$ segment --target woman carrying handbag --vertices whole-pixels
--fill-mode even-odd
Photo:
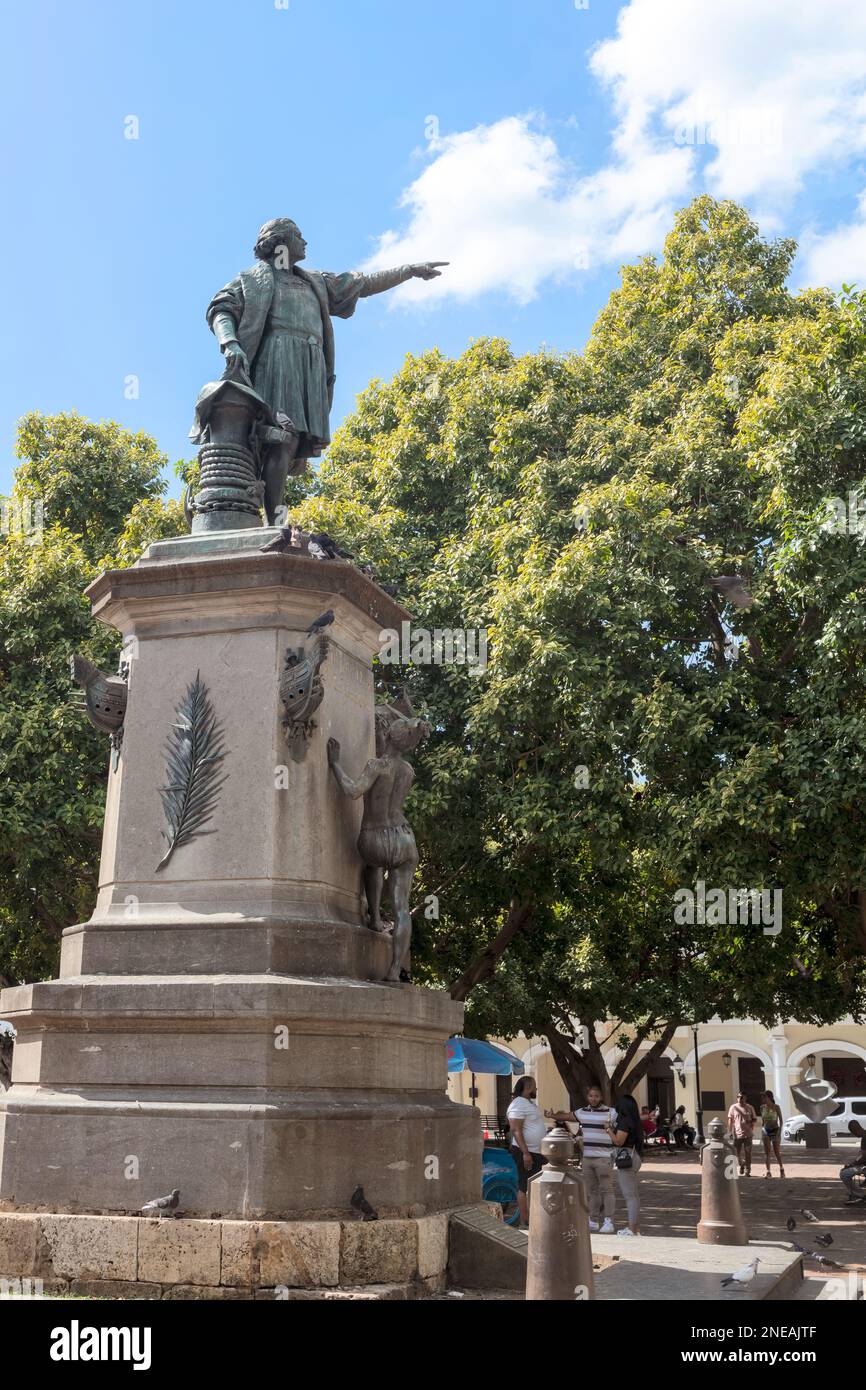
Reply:
[[[631,1094],[625,1094],[618,1099],[614,1107],[616,1114],[615,1122],[607,1128],[614,1147],[614,1165],[616,1176],[627,1210],[627,1225],[617,1232],[617,1236],[630,1237],[639,1236],[640,1203],[639,1186],[639,1175],[642,1164],[644,1133],[637,1104]]]

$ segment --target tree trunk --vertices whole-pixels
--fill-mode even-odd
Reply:
[[[614,1071],[612,1082],[616,1094],[630,1094],[646,1074],[650,1066],[663,1055],[680,1024],[680,1020],[674,1019],[665,1024],[660,1035],[647,1052],[642,1055],[634,1065],[629,1065],[630,1060],[628,1052]]]
[[[464,1002],[472,987],[492,977],[499,959],[504,953],[515,935],[524,928],[531,916],[531,903],[512,898],[509,907],[507,920],[493,941],[475,960],[452,986],[449,992],[453,1000]]]
[[[568,1091],[570,1108],[575,1109],[585,1104],[586,1092],[590,1085],[598,1085],[607,1104],[610,1099],[610,1081],[601,1052],[594,1035],[594,1026],[588,1026],[588,1045],[582,1054],[564,1034],[552,1025],[545,1033],[558,1071]]]

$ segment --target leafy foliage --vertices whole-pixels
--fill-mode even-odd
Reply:
[[[863,1010],[866,842],[859,796],[866,743],[863,535],[822,531],[826,497],[845,496],[864,479],[866,296],[788,292],[792,242],[765,243],[741,207],[701,197],[679,215],[662,257],[627,267],[583,354],[514,356],[502,341],[476,342],[455,362],[434,351],[408,361],[391,383],[372,383],[335,439],[302,515],[343,538],[398,589],[421,627],[488,627],[492,661],[482,676],[457,666],[413,669],[413,701],[430,712],[435,733],[422,759],[412,813],[424,857],[419,897],[440,890],[440,919],[417,918],[416,960],[427,979],[469,992],[467,1028],[509,1035],[609,1017],[650,1033],[672,1018],[748,1015],[826,1021]],[[713,886],[783,889],[784,924],[778,937],[749,926],[679,928],[672,921],[673,892],[700,879]],[[756,598],[751,610],[736,610],[709,581],[717,575],[742,575]],[[523,919],[509,937],[516,904]]]

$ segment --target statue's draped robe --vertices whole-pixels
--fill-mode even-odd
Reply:
[[[292,271],[276,270],[270,262],[261,261],[239,275],[216,294],[206,310],[209,326],[218,313],[228,313],[236,324],[237,339],[249,362],[253,385],[274,413],[287,414],[300,435],[298,457],[318,455],[330,440],[329,411],[333,396],[334,374],[334,337],[331,317],[350,318],[364,289],[366,276],[353,272],[335,274],[306,271],[295,265]]]

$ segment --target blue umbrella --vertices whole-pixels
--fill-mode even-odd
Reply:
[[[515,1075],[524,1073],[524,1062],[508,1048],[484,1041],[453,1036],[446,1041],[447,1066],[449,1074],[468,1070],[474,1074]]]

